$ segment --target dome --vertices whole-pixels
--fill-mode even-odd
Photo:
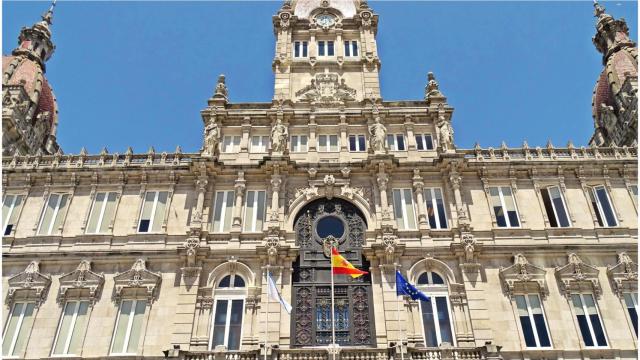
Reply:
[[[314,9],[324,7],[323,5],[324,1],[328,2],[328,7],[336,9],[341,12],[344,18],[353,18],[356,14],[357,4],[357,0],[294,0],[292,5],[294,10],[294,15],[300,18],[308,18]]]

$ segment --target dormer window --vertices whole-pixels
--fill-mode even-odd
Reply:
[[[295,41],[294,44],[294,58],[304,58],[308,57],[308,42],[306,41]]]
[[[321,57],[335,56],[334,45],[334,41],[327,41],[321,40],[323,41],[318,41],[318,56]]]
[[[344,53],[346,57],[357,57],[358,55],[358,45],[357,41],[353,40],[351,41],[344,41]]]

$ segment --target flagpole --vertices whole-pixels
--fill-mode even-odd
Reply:
[[[398,334],[398,340],[397,347],[400,351],[401,356],[401,360],[404,360],[404,355],[402,345],[401,325],[400,316],[400,302],[404,300],[404,295],[397,296],[398,300],[397,301],[397,314],[398,330],[397,328]],[[397,272],[399,268],[399,264],[398,263],[394,263],[394,267],[396,272],[396,282],[395,280],[396,293],[398,293]]]
[[[269,312],[270,296],[269,291],[270,287],[269,280],[270,264],[267,264],[266,267],[266,294],[267,298],[266,305],[265,313],[266,311],[265,318],[265,333],[264,356],[264,360],[267,360],[268,342],[268,324]]]
[[[333,262],[333,249],[334,247],[333,244],[331,248],[332,254],[330,258],[331,260],[331,312],[332,334],[332,359],[335,360],[335,347],[336,343],[335,336],[335,330],[334,307],[334,285]]]

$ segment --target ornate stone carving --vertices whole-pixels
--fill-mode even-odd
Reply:
[[[311,103],[315,105],[324,106],[330,106],[343,104],[348,101],[355,101],[356,90],[347,86],[344,78],[339,81],[339,74],[326,72],[324,73],[316,74],[314,79],[311,79],[311,83],[298,91],[294,94],[302,101]]]
[[[24,271],[9,278],[8,281],[8,291],[6,299],[6,304],[11,304],[18,297],[36,301],[38,306],[45,298],[51,282],[50,276],[39,273],[39,261],[32,261],[25,269]]]
[[[539,293],[545,296],[548,294],[548,289],[545,278],[546,271],[542,268],[529,263],[525,256],[520,253],[515,255],[513,265],[506,268],[502,267],[500,269],[499,275],[505,289],[510,297],[518,292],[527,293]]]
[[[599,296],[601,292],[601,287],[598,278],[599,271],[595,266],[589,265],[583,262],[578,255],[574,253],[570,253],[568,256],[568,264],[561,267],[557,267],[555,271],[555,275],[559,282],[566,296],[570,296],[573,293],[584,291],[593,292],[595,296]]]
[[[91,271],[91,263],[87,260],[82,260],[76,269],[69,273],[62,275],[59,280],[60,286],[58,297],[60,302],[64,302],[69,290],[83,290],[79,296],[89,299],[93,304],[97,301],[104,282],[104,276]]]
[[[212,156],[216,155],[220,138],[220,132],[218,124],[214,120],[210,120],[205,128],[204,133],[204,141],[202,155],[205,156]]]
[[[620,297],[625,292],[637,292],[638,286],[638,264],[633,261],[626,252],[620,252],[618,255],[618,263],[612,266],[608,266],[607,273],[613,284],[616,292]]]
[[[385,126],[381,122],[380,117],[376,117],[373,124],[369,125],[370,141],[370,151],[376,153],[385,153],[387,149],[386,148],[386,138],[387,130]]]
[[[271,146],[273,152],[278,152],[282,153],[286,151],[287,147],[288,137],[288,131],[287,127],[283,124],[281,119],[277,119],[277,120],[271,131]]]
[[[122,298],[126,290],[131,290],[133,291],[141,289],[143,293],[149,300],[153,300],[155,296],[155,290],[159,285],[161,281],[161,276],[148,270],[147,271],[145,259],[137,259],[134,263],[131,269],[122,273],[118,274],[114,276],[115,288],[115,298],[118,300]]]

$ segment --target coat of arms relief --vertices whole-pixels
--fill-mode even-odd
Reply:
[[[347,101],[355,101],[356,90],[346,85],[345,79],[340,79],[338,74],[326,72],[324,73],[316,74],[314,78],[311,80],[311,84],[306,86],[295,93],[296,96],[302,101],[325,106],[339,105],[343,104]]]

